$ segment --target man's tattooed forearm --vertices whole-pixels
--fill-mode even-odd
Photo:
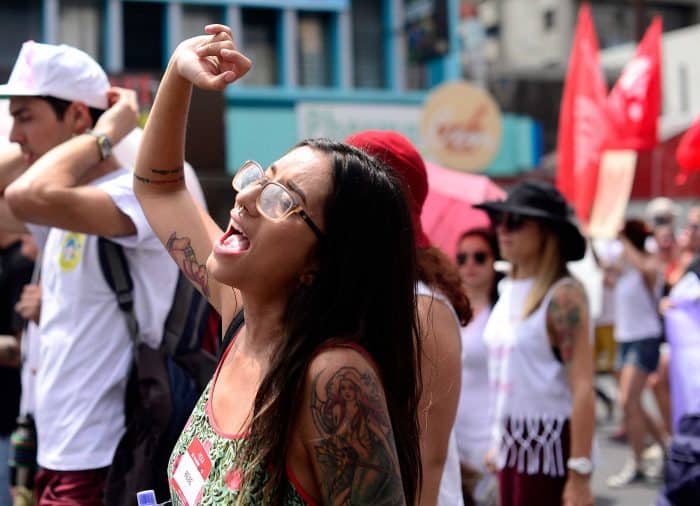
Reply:
[[[381,389],[375,375],[369,372],[362,373],[354,367],[341,367],[323,385],[319,384],[321,373],[315,377],[312,383],[311,409],[314,424],[320,436],[314,447],[315,457],[322,471],[321,485],[327,502],[334,505],[405,505],[400,472],[392,429],[382,398]]]
[[[209,297],[208,274],[205,263],[201,263],[197,260],[195,252],[188,237],[177,237],[174,231],[166,242],[166,249],[177,262],[186,276],[192,281],[206,297]]]

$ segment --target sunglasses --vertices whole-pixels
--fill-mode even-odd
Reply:
[[[480,266],[485,264],[489,256],[487,252],[481,251],[477,251],[471,254],[465,252],[461,252],[456,255],[456,261],[458,266],[462,266],[466,264],[471,256],[476,264]]]
[[[492,222],[494,227],[502,226],[506,230],[510,232],[516,231],[520,229],[528,218],[520,214],[510,213],[492,213],[491,216]]]
[[[234,178],[232,184],[233,188],[239,193],[254,184],[258,184],[262,187],[256,201],[257,210],[268,219],[278,222],[283,220],[293,214],[298,214],[314,233],[320,241],[324,234],[302,207],[295,196],[281,183],[270,181],[266,177],[264,169],[256,161],[246,161],[239,169]]]

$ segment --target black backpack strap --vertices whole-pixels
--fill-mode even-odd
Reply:
[[[120,309],[125,315],[130,336],[134,345],[139,345],[139,326],[134,311],[133,284],[125,254],[121,246],[103,237],[98,237],[98,255],[100,266],[106,282],[115,294]]]
[[[222,341],[218,356],[219,362],[223,356],[223,355],[230,344],[243,325],[245,320],[244,312],[242,308],[235,316],[229,325],[226,331]]]

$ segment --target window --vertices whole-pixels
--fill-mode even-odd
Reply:
[[[101,35],[102,31],[102,3],[89,0],[62,0],[60,3],[58,29],[58,42],[67,44],[81,49],[98,61],[102,53]]]
[[[547,9],[544,13],[544,31],[550,31],[555,28],[556,20],[556,11],[553,9]]]
[[[19,53],[22,43],[30,39],[41,41],[41,0],[1,0],[0,5],[0,17],[3,21],[2,42],[0,46],[0,74],[2,74],[2,82],[6,82],[10,72]]]
[[[298,16],[298,36],[299,84],[303,86],[318,87],[329,86],[331,83],[330,46],[331,48],[329,31],[330,15],[326,13],[312,13],[300,12]]]
[[[255,63],[253,69],[243,78],[242,82],[248,85],[267,86],[272,86],[279,83],[278,60],[277,50],[278,46],[278,21],[279,11],[270,9],[252,9],[244,8],[241,13],[242,35],[242,44],[244,53]]]
[[[381,88],[385,86],[384,63],[384,53],[382,49],[384,45],[382,29],[382,2],[377,0],[353,0],[352,5],[352,19],[354,86],[360,88]]]
[[[165,5],[160,3],[146,2],[129,2],[122,3],[123,11],[124,66],[126,71],[160,71],[164,65],[164,35]]]
[[[204,6],[194,5],[184,5],[182,11],[182,24],[181,37],[183,40],[191,37],[204,34],[204,26],[209,24],[222,23],[224,19],[224,14],[221,7]]]

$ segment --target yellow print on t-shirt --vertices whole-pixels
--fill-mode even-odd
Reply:
[[[59,255],[59,264],[63,272],[72,271],[80,262],[82,255],[85,242],[85,234],[81,234],[72,232],[67,232],[63,238]]]

